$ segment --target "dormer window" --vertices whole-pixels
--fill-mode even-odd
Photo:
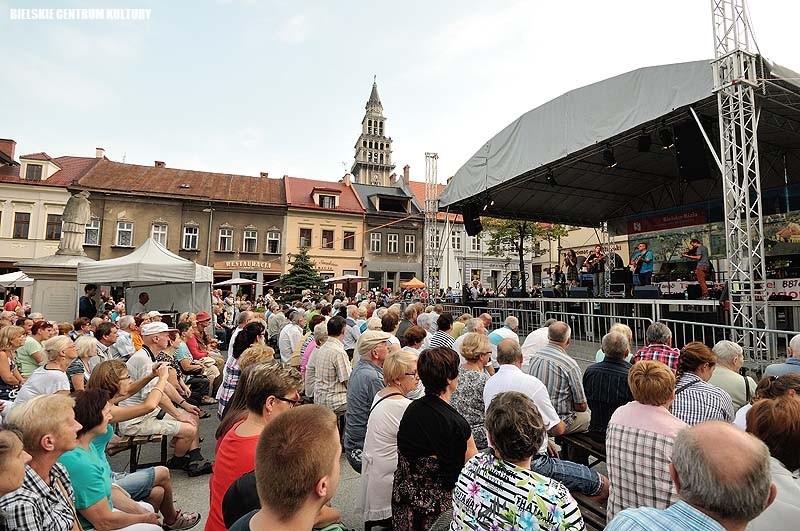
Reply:
[[[320,194],[319,197],[319,206],[323,208],[332,209],[336,209],[336,197],[331,195],[324,195]]]
[[[26,180],[35,181],[42,181],[42,173],[43,165],[39,164],[34,164],[28,163],[26,166],[26,172],[25,176]]]

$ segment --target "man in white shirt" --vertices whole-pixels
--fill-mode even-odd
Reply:
[[[542,327],[535,330],[527,336],[521,347],[523,358],[522,367],[522,371],[527,373],[530,366],[531,360],[535,354],[549,344],[548,332],[549,326],[557,321],[557,319],[551,318],[546,321]]]
[[[146,292],[141,292],[138,297],[138,301],[132,304],[127,313],[130,315],[135,316],[139,314],[148,312],[147,304],[149,301],[149,294]]]
[[[132,334],[138,331],[138,327],[136,325],[134,316],[130,315],[125,315],[120,318],[118,322],[119,327],[117,333],[117,338],[114,344],[109,348],[109,352],[112,358],[124,361],[127,361],[136,350],[133,343]]]
[[[282,363],[286,365],[290,364],[294,352],[299,349],[303,336],[303,332],[307,321],[305,313],[301,310],[295,310],[291,316],[291,323],[283,327],[279,335],[278,345]]]
[[[232,333],[230,339],[227,353],[229,358],[232,356],[233,348],[236,338],[240,331],[248,324],[253,320],[254,313],[250,311],[243,311],[238,314],[237,322],[237,326]]]

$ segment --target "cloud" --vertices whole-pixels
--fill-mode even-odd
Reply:
[[[306,15],[302,14],[297,14],[290,17],[281,24],[277,30],[276,36],[279,41],[287,43],[300,43],[306,40],[310,34],[311,28],[310,21]]]

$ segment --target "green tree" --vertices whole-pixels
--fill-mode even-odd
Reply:
[[[301,299],[303,290],[311,290],[314,296],[318,296],[324,285],[323,279],[319,274],[314,263],[309,256],[306,248],[302,248],[298,253],[289,257],[289,268],[288,272],[281,276],[280,281],[283,298],[289,301]]]
[[[548,250],[541,244],[567,235],[569,231],[565,226],[557,224],[548,224],[530,221],[522,221],[493,218],[482,218],[482,223],[489,235],[487,254],[500,257],[505,256],[509,253],[515,254],[518,259],[519,271],[521,282],[521,288],[523,292],[527,292],[526,281],[525,255],[529,254],[534,258],[542,255]]]

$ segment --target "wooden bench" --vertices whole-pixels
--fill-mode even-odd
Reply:
[[[146,468],[156,466],[166,466],[168,437],[158,434],[153,435],[121,436],[120,440],[111,445],[107,449],[107,455],[112,456],[125,451],[130,451],[129,462],[129,472],[134,472],[142,468]],[[139,463],[140,454],[142,446],[149,443],[161,443],[159,462],[143,463]]]
[[[598,503],[586,495],[576,492],[570,492],[579,506],[587,531],[602,531],[606,525],[606,506]]]
[[[556,442],[564,449],[568,448],[571,445],[580,452],[593,458],[593,462],[587,463],[590,468],[606,461],[605,444],[596,440],[584,432],[576,434],[563,435],[556,438]],[[575,450],[567,450],[568,455]],[[562,453],[562,459],[566,457]]]

